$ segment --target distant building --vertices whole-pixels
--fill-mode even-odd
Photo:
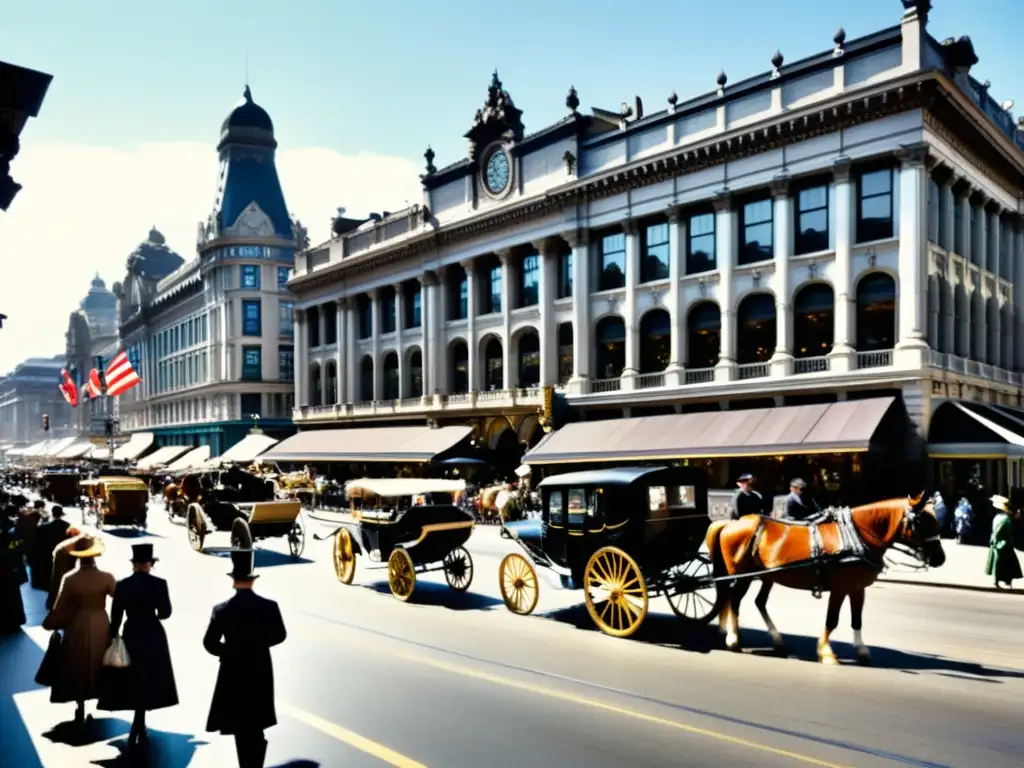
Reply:
[[[140,364],[143,383],[118,399],[121,432],[153,432],[157,444],[208,445],[216,456],[242,438],[256,421],[269,434],[283,436],[293,431],[293,301],[287,289],[296,249],[309,246],[304,229],[290,218],[275,166],[276,142],[270,115],[254,102],[247,86],[242,99],[223,123],[217,148],[222,166],[217,196],[211,217],[199,226],[197,257],[157,282],[153,291],[138,291],[140,277],[129,274],[123,284],[120,323],[121,341]]]
[[[63,360],[63,355],[53,358],[29,358],[20,364],[7,376],[0,380],[0,442],[22,446],[48,438],[68,437],[75,434],[70,406],[65,401],[58,388]],[[50,430],[47,434],[43,429],[43,414],[49,415]]]

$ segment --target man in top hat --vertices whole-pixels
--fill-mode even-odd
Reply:
[[[807,483],[801,478],[794,478],[790,484],[790,492],[786,500],[785,509],[785,517],[792,520],[805,520],[819,511],[817,504],[806,496]]]
[[[764,505],[764,500],[761,494],[753,489],[754,476],[749,473],[743,473],[737,480],[738,488],[733,498],[731,514],[731,519],[738,519],[744,516],[754,514],[759,515],[763,513]]]
[[[240,768],[263,768],[267,747],[264,730],[276,724],[273,669],[270,648],[283,642],[287,635],[278,604],[254,593],[254,552],[250,550],[236,550],[231,553],[233,568],[228,575],[232,578],[236,592],[232,598],[214,608],[204,639],[205,650],[221,659],[206,730],[234,736]]]

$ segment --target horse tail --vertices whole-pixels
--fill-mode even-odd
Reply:
[[[712,558],[713,566],[713,572],[716,577],[726,575],[727,572],[720,544],[720,537],[722,532],[730,521],[724,520],[712,521],[707,531],[705,539],[705,543]]]

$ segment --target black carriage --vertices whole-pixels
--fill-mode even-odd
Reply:
[[[74,507],[81,501],[82,492],[79,484],[82,479],[81,474],[73,470],[56,469],[43,472],[40,478],[40,492],[43,498],[47,500],[65,507]]]
[[[463,481],[402,478],[398,479],[366,479],[350,481],[345,488],[350,504],[350,519],[334,521],[340,526],[334,531],[334,565],[337,578],[344,584],[351,584],[354,577],[357,555],[364,554],[374,563],[386,564],[389,586],[394,596],[403,601],[409,601],[415,588],[417,574],[443,571],[447,584],[456,591],[467,591],[473,579],[473,560],[464,545],[470,537],[475,521],[473,515],[457,505],[466,488]]]
[[[701,550],[709,524],[706,473],[691,467],[625,467],[572,473],[547,478],[539,484],[543,506],[541,519],[504,523],[501,535],[518,543],[531,558],[513,552],[502,560],[498,571],[501,593],[507,609],[525,616],[533,611],[539,599],[539,582],[533,562],[557,574],[564,588],[583,588],[587,611],[600,630],[615,637],[629,637],[639,628],[647,614],[650,596],[665,595],[675,615],[692,621],[708,622],[718,613],[711,559]]]
[[[182,486],[195,487],[195,499],[189,501],[186,512],[186,524],[190,545],[198,552],[203,552],[207,537],[215,531],[229,532],[231,548],[251,549],[256,541],[271,538],[286,537],[291,557],[301,558],[305,544],[305,530],[299,501],[276,500],[274,484],[238,468],[233,467],[223,471],[215,470],[195,472],[182,479]]]

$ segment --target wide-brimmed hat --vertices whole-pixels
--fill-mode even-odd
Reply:
[[[790,485],[791,488],[800,489],[805,489],[807,484],[802,478],[795,478],[791,480]]]
[[[1007,497],[997,494],[990,497],[990,501],[993,506],[999,510],[1006,511],[1009,504],[1009,500]]]
[[[130,562],[135,563],[156,563],[159,559],[153,556],[154,546],[150,543],[132,545],[132,557]]]
[[[82,534],[80,539],[76,542],[69,553],[70,557],[83,558],[97,557],[103,554],[105,550],[105,546],[102,540],[97,536],[86,534]]]
[[[248,581],[255,580],[259,576],[255,574],[254,559],[254,551],[250,549],[244,550],[235,550],[231,551],[232,569],[227,575],[236,581]]]
[[[754,478],[752,474],[748,473],[744,473],[737,478],[737,482],[746,482],[753,481]]]

